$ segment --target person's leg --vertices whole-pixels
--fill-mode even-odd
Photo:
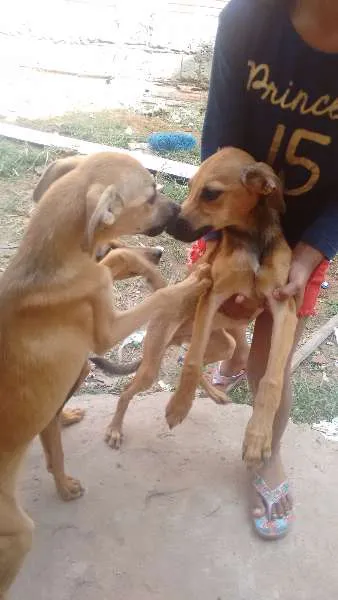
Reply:
[[[261,476],[270,488],[274,489],[285,481],[286,477],[280,453],[280,443],[288,421],[292,404],[291,373],[291,364],[293,353],[305,328],[306,318],[300,318],[298,322],[293,350],[290,355],[285,372],[284,383],[280,407],[275,417],[272,446],[272,455],[269,461],[255,473]],[[269,352],[272,327],[272,318],[269,312],[264,312],[256,320],[253,338],[247,366],[247,373],[250,388],[254,398],[260,380],[265,371]],[[259,494],[250,485],[252,497],[251,504],[254,517],[260,517],[264,515],[266,508]],[[274,505],[272,512],[273,516],[282,516],[287,514],[292,506],[292,499],[287,495]],[[252,482],[252,474],[250,476]]]
[[[218,367],[218,371],[214,372],[213,383],[214,385],[222,387],[222,389],[226,388],[233,383],[241,376],[246,369],[250,348],[247,341],[246,334],[246,326],[241,326],[234,329],[227,329],[227,332],[235,339],[236,343],[235,351],[231,359],[220,362]]]

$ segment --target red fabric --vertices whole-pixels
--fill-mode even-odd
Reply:
[[[192,243],[192,244],[188,250],[188,255],[187,262],[189,266],[190,266],[196,262],[200,257],[202,257],[205,252],[206,248],[206,241],[202,238],[198,240]]]
[[[325,278],[326,273],[329,266],[329,260],[323,260],[315,269],[308,281],[305,291],[303,303],[298,313],[298,317],[311,316],[315,314],[315,308],[321,285]],[[194,264],[204,253],[206,249],[206,242],[203,238],[194,242],[191,246],[188,252],[188,265]]]
[[[325,277],[329,264],[329,260],[323,260],[316,268],[313,272],[308,281],[305,291],[303,303],[299,311],[298,316],[301,317],[307,316],[311,316],[315,314],[315,308],[320,289]]]

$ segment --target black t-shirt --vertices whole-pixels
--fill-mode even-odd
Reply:
[[[306,44],[293,27],[284,2],[267,3],[257,0],[231,0],[221,14],[216,40],[208,103],[202,139],[202,160],[215,152],[219,147],[236,146],[248,151],[256,160],[267,162],[283,177],[287,210],[282,222],[285,235],[291,246],[302,240],[321,251],[328,258],[332,258],[338,249],[338,55],[319,51]]]

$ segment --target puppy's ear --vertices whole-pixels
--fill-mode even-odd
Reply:
[[[114,185],[110,185],[105,188],[100,184],[94,184],[89,189],[87,193],[87,214],[91,216],[87,219],[87,224],[84,241],[84,249],[90,253],[94,250],[95,238],[97,233],[102,232],[105,228],[109,228],[113,225],[123,209],[124,205],[122,197],[118,193]]]
[[[267,198],[269,206],[281,213],[285,213],[285,205],[282,185],[281,181],[270,166],[265,163],[257,162],[242,169],[241,174],[241,181],[243,185],[260,196],[264,196]]]
[[[75,156],[57,160],[50,164],[45,170],[42,175],[33,192],[33,202],[38,203],[41,198],[53,182],[60,178],[72,170],[76,168],[83,159],[83,157],[78,156]]]

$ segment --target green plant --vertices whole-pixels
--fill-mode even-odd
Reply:
[[[0,178],[4,179],[13,177],[17,177],[25,173],[34,172],[35,167],[43,167],[51,160],[61,154],[58,150],[52,148],[42,149],[25,143],[12,141],[5,138],[0,138]]]

